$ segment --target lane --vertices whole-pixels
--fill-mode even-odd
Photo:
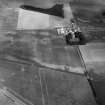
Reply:
[[[43,88],[43,86],[41,74],[39,69],[39,73],[40,83],[41,88],[42,100],[42,104],[45,105],[45,98]]]
[[[40,81],[42,89],[42,98],[43,104],[48,105],[49,105],[49,96],[48,89],[46,81],[46,75],[44,75],[43,68],[39,68],[38,72],[39,70],[40,80]]]
[[[18,94],[12,90],[6,87],[4,87],[0,90],[1,92],[5,97],[4,99],[9,98],[9,100],[8,100],[6,105],[10,104],[13,105],[11,104],[21,105],[19,104],[24,105],[30,104],[28,105],[33,105],[31,102],[25,99]],[[9,101],[10,101],[10,102],[9,103]],[[3,103],[3,105],[4,105],[4,104]]]
[[[0,104],[5,105],[19,105],[18,103],[14,103],[16,102],[9,97],[5,95],[5,91],[2,89],[0,89]],[[24,104],[23,103],[23,105],[24,105]]]

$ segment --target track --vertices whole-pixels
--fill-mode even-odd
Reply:
[[[99,105],[98,102],[99,104],[97,97],[94,86],[93,85],[91,81],[92,78],[89,76],[85,63],[80,50],[78,45],[77,47],[76,47],[79,55],[81,59],[82,64],[84,68],[84,74],[86,77],[91,88],[93,94],[97,103],[97,105]]]

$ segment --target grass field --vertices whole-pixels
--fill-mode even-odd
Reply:
[[[30,101],[34,105],[36,104],[41,105],[49,104],[54,105],[82,105],[96,105],[92,92],[87,80],[86,79],[83,75],[79,75],[75,74],[58,71],[55,70],[51,68],[41,66],[41,65],[34,62],[33,65],[30,65],[24,64],[0,60],[0,80],[2,84],[8,88],[9,88],[14,91],[25,99]],[[52,41],[52,38],[49,32],[49,36],[42,37],[44,36],[42,34],[46,34],[41,32],[41,34],[41,35],[37,33],[36,32],[36,36],[33,34],[27,33],[29,34],[21,33],[22,34],[17,33],[22,37],[15,39],[11,44],[11,41],[5,41],[3,42],[4,44],[1,43],[2,48],[0,49],[1,57],[9,55],[17,58],[21,60],[24,59],[22,58],[29,60],[26,62],[30,62],[30,60],[34,57],[35,57],[45,62],[58,65],[68,65],[75,68],[76,67],[82,67],[81,62],[81,61],[75,48],[69,46],[67,47],[63,39],[53,39]],[[4,47],[3,49],[3,45],[5,45]],[[47,39],[47,40],[44,39],[48,38]]]

